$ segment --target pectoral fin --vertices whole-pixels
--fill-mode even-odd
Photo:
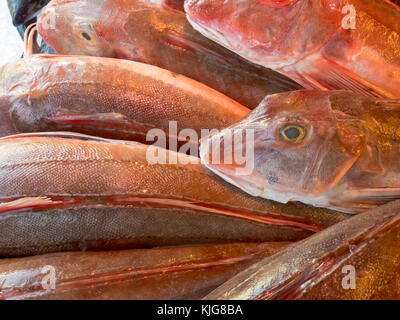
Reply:
[[[0,203],[0,214],[16,210],[31,208],[51,207],[52,206],[65,203],[65,201],[56,201],[46,197],[24,197],[26,198],[21,198],[13,201]]]

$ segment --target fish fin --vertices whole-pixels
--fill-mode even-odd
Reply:
[[[26,198],[21,198],[13,201],[0,203],[0,214],[11,211],[29,208],[33,208],[46,207],[54,206],[54,205],[66,203],[66,201],[56,201],[46,197],[24,197]]]
[[[109,123],[117,123],[126,122],[127,118],[123,114],[117,113],[108,113],[86,114],[78,114],[58,113],[46,118],[49,120],[56,123],[63,124],[91,124],[102,123],[100,124]]]
[[[301,72],[289,70],[287,71],[281,71],[301,84],[307,89],[334,90],[349,90],[368,97],[383,98],[395,98],[391,93],[379,88],[351,71],[324,57],[321,57],[321,59],[317,60],[318,64],[318,70],[314,72]],[[308,69],[306,64],[302,69]]]
[[[46,120],[61,126],[61,129],[69,130],[71,126],[79,129],[78,131],[85,129],[89,130],[91,135],[102,136],[102,134],[106,134],[108,138],[112,138],[121,139],[121,135],[124,134],[125,140],[140,140],[145,138],[148,131],[155,128],[154,124],[146,123],[142,123],[128,118],[124,115],[119,113],[104,113],[82,114],[75,114],[59,113],[47,117]],[[117,132],[118,134],[114,136],[113,132]]]

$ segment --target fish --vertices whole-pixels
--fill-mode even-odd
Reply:
[[[11,15],[13,23],[16,26],[22,25],[34,17],[37,12],[48,4],[51,0],[7,0],[8,5]]]
[[[167,300],[176,299],[200,299],[224,282],[253,263],[277,252],[290,243],[283,242],[271,243],[238,243],[215,245],[123,250],[119,250],[100,252],[68,252],[48,254],[30,257],[0,260],[0,282],[1,286],[0,299],[17,300],[67,300],[97,300],[132,299],[136,300],[157,299]]]
[[[42,38],[60,54],[73,55],[84,55],[110,57],[136,61],[157,66],[188,77],[204,84],[222,93],[249,108],[254,108],[268,94],[299,89],[303,88],[280,74],[260,66],[253,64],[206,38],[192,28],[188,22],[184,13],[154,3],[132,0],[127,1],[119,0],[80,0],[68,1],[56,0],[51,2],[46,6],[38,20],[38,31]]]
[[[204,165],[223,178],[251,195],[286,203],[290,201],[299,201],[315,206],[329,208],[343,212],[354,214],[396,199],[400,198],[400,164],[398,160],[400,155],[400,100],[384,99],[368,97],[349,91],[335,91],[303,90],[267,96],[260,105],[241,121],[217,133],[201,140],[200,156]],[[241,163],[240,152],[246,153],[246,164]],[[240,137],[233,140],[234,135]]]
[[[392,3],[398,6],[400,6],[400,0],[391,0]]]
[[[400,299],[399,282],[400,260],[400,248],[398,239],[400,235],[400,200],[370,210],[332,226],[306,239],[288,246],[279,252],[252,265],[229,280],[208,295],[203,299],[276,300],[373,300]]]
[[[4,136],[27,132],[54,131],[72,131],[104,137],[125,140],[136,140],[152,144],[154,139],[148,137],[152,130],[162,129],[166,136],[186,141],[181,134],[185,128],[195,131],[191,142],[197,146],[199,138],[208,133],[201,130],[220,129],[238,121],[251,111],[247,108],[214,90],[196,81],[157,67],[136,62],[118,59],[86,56],[38,55],[38,53],[8,64],[0,69],[0,108],[2,115],[0,119],[0,136]]]
[[[302,239],[348,217],[334,211],[309,207],[301,204],[282,205],[267,200],[254,198],[234,188],[202,167],[199,158],[136,142],[112,140],[65,132],[23,134],[0,138],[0,256],[8,257],[25,256],[63,251],[131,249],[145,247],[237,242],[293,241]]]
[[[204,35],[252,62],[268,67],[287,76],[307,89],[332,90],[350,90],[367,96],[396,99],[400,97],[400,8],[388,0],[262,0],[229,1],[221,0],[186,0],[185,11],[192,26]]]
[[[184,12],[184,0],[144,0],[153,3],[154,3],[165,6],[166,7],[174,9],[179,11]]]

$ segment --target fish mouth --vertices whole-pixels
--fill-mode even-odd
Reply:
[[[83,207],[87,207],[112,206],[116,207],[121,206],[126,206],[152,208],[164,208],[188,210],[207,214],[223,216],[261,224],[278,226],[312,232],[318,232],[322,230],[321,227],[293,218],[280,216],[268,212],[248,211],[219,203],[207,203],[201,202],[191,199],[187,199],[149,195],[142,195],[119,195],[98,197],[88,196],[71,196],[67,197],[59,196],[28,197],[3,199],[0,200],[0,216],[17,215],[26,212],[38,212],[46,210],[63,209]]]

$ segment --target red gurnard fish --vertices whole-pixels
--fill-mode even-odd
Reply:
[[[301,84],[307,89],[347,89],[370,96],[392,98],[400,98],[400,9],[388,0],[248,0],[241,1],[209,0],[186,0],[185,9],[189,20],[194,27],[204,35],[253,62],[271,68],[284,74]]]
[[[254,108],[268,94],[299,89],[299,85],[278,73],[260,66],[253,64],[206,38],[193,29],[182,12],[152,3],[134,0],[75,0],[71,1],[53,0],[44,10],[38,21],[38,30],[41,36],[60,54],[70,54],[112,57],[137,61],[157,66],[188,77],[203,83],[235,100],[249,108]]]
[[[250,194],[281,202],[296,201],[350,213],[358,213],[378,205],[400,198],[400,100],[393,100],[368,97],[348,91],[301,90],[267,96],[260,105],[242,120],[214,135],[205,138],[201,141],[200,154],[203,163],[210,169],[228,181]],[[245,149],[247,163],[243,163],[237,152],[241,155]],[[246,135],[246,139],[231,138],[240,133]]]
[[[216,91],[196,81],[157,67],[136,62],[117,59],[94,57],[50,55],[35,55],[10,63],[0,68],[0,137],[25,132],[50,131],[73,131],[103,137],[146,142],[147,133],[153,128],[162,129],[166,135],[174,135],[170,127],[171,121],[176,121],[176,135],[183,129],[192,129],[200,138],[202,129],[221,129],[243,118],[250,110]]]
[[[198,158],[160,148],[127,141],[104,140],[100,138],[68,133],[36,133],[0,138],[0,255],[7,256],[29,255],[57,251],[93,250],[207,243],[285,241],[301,239],[343,219],[347,216],[328,210],[314,208],[299,204],[282,205],[274,202],[252,197],[231,186],[202,167]]]
[[[215,245],[144,249],[98,252],[74,252],[56,253],[23,258],[5,259],[0,259],[0,299],[102,299],[133,299],[137,300],[150,299],[200,299],[224,282],[247,267],[263,258],[272,255],[289,243],[283,242],[272,242],[270,243],[239,243]]]
[[[400,299],[400,200],[396,201],[363,213],[329,228],[304,240],[291,245],[274,255],[256,263],[222,285],[206,297],[206,299],[280,299],[335,300],[340,299],[349,300]]]

